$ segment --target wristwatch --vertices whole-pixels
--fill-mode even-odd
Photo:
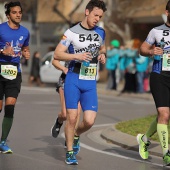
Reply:
[[[3,53],[3,49],[0,49],[0,53],[2,54]]]

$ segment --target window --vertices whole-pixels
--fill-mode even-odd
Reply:
[[[50,55],[49,55],[46,57],[42,59],[42,65],[46,65],[50,64],[52,57],[51,53]]]

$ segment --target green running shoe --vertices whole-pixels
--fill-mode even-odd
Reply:
[[[146,144],[142,139],[142,136],[143,138],[144,134],[138,134],[137,137],[137,141],[139,145],[139,153],[142,159],[148,159],[149,153],[148,152],[148,148],[151,143],[149,140]]]
[[[164,155],[163,160],[163,161],[165,165],[163,166],[170,166],[170,152],[169,151]]]

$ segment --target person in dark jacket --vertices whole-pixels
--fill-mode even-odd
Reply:
[[[34,80],[38,86],[42,85],[40,78],[40,73],[39,75],[40,69],[40,54],[37,50],[36,52],[34,52],[32,60],[31,70],[29,80],[29,85],[32,85],[33,83]]]

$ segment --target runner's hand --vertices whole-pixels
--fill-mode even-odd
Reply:
[[[154,47],[151,51],[151,55],[163,55],[163,49],[159,47]]]
[[[87,62],[92,60],[91,53],[87,52],[83,53],[79,53],[75,55],[77,55],[77,59],[81,61],[86,61]]]
[[[7,48],[3,50],[3,54],[9,56],[14,56],[15,58],[15,54],[13,48],[13,47],[10,46],[8,47]]]
[[[68,70],[69,69],[65,67],[63,70],[64,73],[67,74]]]
[[[98,57],[98,61],[102,63],[103,64],[105,64],[106,60],[106,58],[105,54],[100,54]]]
[[[26,49],[25,48],[22,52],[22,55],[26,58],[24,59],[29,59],[30,57],[30,51]]]

